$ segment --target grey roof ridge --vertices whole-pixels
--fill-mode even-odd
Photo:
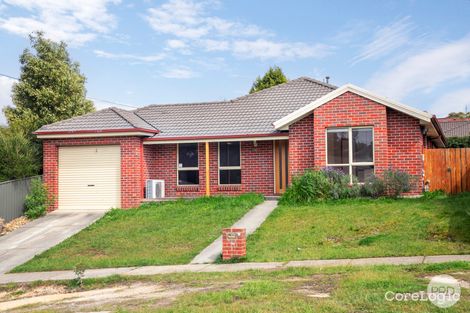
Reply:
[[[141,107],[135,109],[130,112],[135,112],[152,107],[156,107],[163,106],[161,107],[171,106],[175,106],[194,105],[215,104],[224,104],[229,103],[233,100],[222,100],[218,101],[209,101],[197,102],[179,103],[175,103],[155,104],[151,104]]]
[[[319,84],[332,89],[337,89],[338,87],[338,86],[324,82],[321,81],[307,76],[302,76],[297,79],[303,79],[314,83]]]
[[[233,102],[249,97],[256,95],[258,95],[266,92],[271,91],[282,86],[284,86],[300,80],[305,80],[310,82],[313,83],[319,84],[332,89],[337,89],[337,87],[333,85],[327,84],[308,77],[303,76],[292,80],[290,80],[284,83],[280,84],[249,94],[241,96],[231,100],[229,101]]]
[[[142,128],[135,125],[121,114],[119,111],[121,109],[119,109],[115,107],[110,107],[109,109],[113,111],[115,113],[130,125],[134,128]],[[139,116],[134,113],[133,111],[129,111],[125,110],[126,112],[131,113],[137,116],[150,126],[157,130],[154,126],[151,125],[146,121]]]
[[[69,119],[62,120],[49,124],[44,125],[42,126],[37,130],[35,131],[38,131],[44,127],[45,126],[52,126],[68,121],[80,118],[97,113],[98,112],[109,110],[110,109],[109,107],[103,109],[91,112],[89,112],[85,114],[72,117],[68,118]]]
[[[137,113],[136,110],[132,110],[134,111],[128,111],[132,113],[146,123],[150,126],[154,128],[154,129],[158,131],[160,130],[151,123],[146,120]]]

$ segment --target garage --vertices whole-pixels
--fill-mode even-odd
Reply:
[[[112,208],[121,206],[121,153],[119,145],[105,145],[101,146],[75,146],[59,147],[58,170],[59,174],[58,181],[58,199],[59,209],[64,210],[99,210]]]

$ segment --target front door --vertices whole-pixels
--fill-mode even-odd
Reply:
[[[288,140],[280,140],[275,142],[274,151],[274,163],[275,169],[274,167],[275,179],[275,194],[281,194],[285,192],[288,182]]]

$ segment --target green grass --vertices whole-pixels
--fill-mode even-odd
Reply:
[[[246,194],[238,197],[221,197],[201,198],[190,201],[181,200],[177,201],[146,204],[136,209],[124,210],[116,209],[109,212],[97,222],[56,246],[14,269],[13,272],[22,272],[56,270],[73,269],[77,264],[81,264],[86,268],[97,268],[131,266],[174,264],[187,263],[204,248],[219,236],[222,228],[230,226],[241,217],[250,209],[264,200],[260,195],[252,194]]]
[[[162,304],[157,300],[121,302],[113,305],[95,306],[94,311],[130,312],[134,313],[155,312],[171,312],[175,313],[192,312],[198,313],[215,312],[239,313],[244,312],[278,312],[282,313],[305,312],[344,313],[349,312],[408,312],[412,313],[431,312],[465,313],[470,311],[470,290],[462,289],[460,301],[452,307],[444,310],[434,306],[429,302],[402,302],[385,300],[385,292],[390,291],[397,293],[425,291],[430,277],[441,274],[449,274],[458,279],[470,281],[470,262],[454,262],[449,263],[426,265],[319,268],[293,268],[274,271],[248,271],[232,273],[185,273],[138,277],[124,277],[116,276],[108,278],[92,279],[85,279],[83,289],[87,290],[124,285],[140,282],[148,284],[155,283],[170,289],[176,286],[200,288],[205,289],[186,293],[169,302]],[[41,285],[41,282],[28,285],[0,287],[0,291],[13,294],[19,290],[24,293]],[[42,285],[64,285],[71,291],[75,291],[77,287],[72,287],[66,282],[46,282]],[[41,312],[63,312],[63,309],[38,307]],[[315,293],[325,293],[330,296],[326,298],[315,298],[310,296]],[[27,312],[37,312],[34,307],[29,307]]]
[[[295,206],[285,205],[279,206],[256,232],[248,238],[247,249],[247,261],[280,261],[310,259],[357,258],[364,257],[457,254],[470,253],[470,192],[456,196],[412,199],[381,199],[375,200],[365,199],[324,202],[306,206]]]

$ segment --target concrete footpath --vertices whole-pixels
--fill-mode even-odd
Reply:
[[[247,236],[255,232],[277,206],[277,201],[273,200],[267,200],[262,203],[256,206],[248,212],[238,221],[232,225],[232,228],[245,228]],[[221,255],[222,251],[222,237],[220,236],[212,243],[198,254],[189,264],[202,264],[211,263],[215,262],[217,258]]]
[[[19,265],[24,263],[32,258],[36,255],[54,246],[83,229],[104,215],[106,211],[102,210],[86,211],[57,210],[26,224],[20,228],[12,232],[0,237],[0,274],[7,272]]]
[[[470,255],[440,255],[436,256],[387,257],[375,258],[347,259],[325,260],[312,260],[281,262],[251,263],[219,264],[194,264],[178,265],[156,266],[130,267],[99,269],[91,269],[85,271],[84,278],[99,278],[113,275],[132,276],[142,276],[188,272],[233,272],[249,270],[277,270],[298,267],[302,267],[319,268],[341,266],[361,266],[384,265],[400,265],[427,264],[460,261],[470,262]],[[35,281],[70,280],[76,277],[73,271],[54,271],[50,272],[40,272],[26,273],[6,274],[0,275],[0,284],[13,283],[22,283]]]

